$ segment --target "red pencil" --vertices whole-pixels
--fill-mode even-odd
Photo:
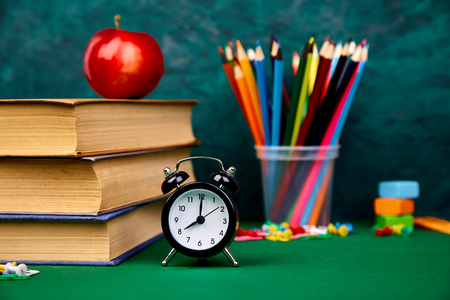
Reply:
[[[314,89],[310,99],[309,105],[297,139],[296,146],[303,146],[311,126],[315,114],[317,110],[320,105],[320,100],[325,83],[327,79],[330,67],[332,57],[334,49],[334,43],[328,46],[325,55],[320,57],[319,65],[318,69],[317,78],[315,82]]]

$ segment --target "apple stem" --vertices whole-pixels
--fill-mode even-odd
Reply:
[[[120,15],[115,15],[114,18],[116,30],[120,30],[121,29],[120,25],[120,21],[121,17]]]

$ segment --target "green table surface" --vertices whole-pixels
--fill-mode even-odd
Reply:
[[[371,223],[355,223],[355,234],[345,238],[335,236],[327,240],[291,241],[286,243],[266,241],[234,242],[229,248],[240,264],[237,268],[232,267],[227,258],[221,254],[210,259],[208,266],[197,266],[196,260],[177,254],[165,268],[160,263],[171,248],[164,238],[115,267],[67,266],[28,266],[41,272],[28,280],[0,281],[1,299],[139,299],[163,299],[333,299],[450,299],[450,235],[417,228],[411,237],[389,236],[377,237],[371,232]],[[262,225],[254,223],[241,223],[244,229]]]

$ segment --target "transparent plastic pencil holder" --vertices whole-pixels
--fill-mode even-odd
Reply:
[[[286,221],[292,225],[328,225],[330,219],[333,181],[334,161],[338,156],[340,145],[333,146],[303,146],[299,147],[279,146],[255,146],[257,156],[261,164],[265,219],[277,223]]]

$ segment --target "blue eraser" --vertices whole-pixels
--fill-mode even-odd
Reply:
[[[419,183],[416,181],[384,181],[379,183],[378,187],[378,191],[379,197],[386,198],[419,198]]]

